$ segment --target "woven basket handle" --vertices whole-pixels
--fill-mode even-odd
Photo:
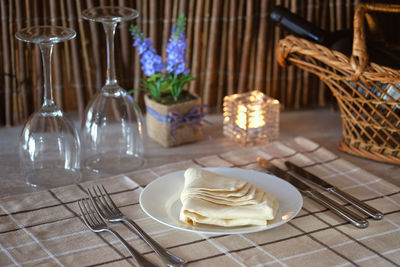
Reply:
[[[350,63],[355,73],[354,72],[353,80],[357,80],[358,78],[364,70],[368,63],[368,57],[366,43],[365,25],[364,20],[365,16],[368,11],[372,11],[392,13],[400,13],[400,5],[390,4],[358,4],[355,9],[354,20],[354,33],[353,40],[352,55],[350,58]]]

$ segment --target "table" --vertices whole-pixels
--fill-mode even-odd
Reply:
[[[83,224],[76,201],[86,196],[85,189],[99,182],[106,187],[121,210],[161,244],[177,255],[188,260],[191,266],[258,266],[262,265],[291,266],[400,266],[400,188],[386,181],[398,182],[399,167],[358,158],[337,151],[337,145],[340,139],[340,124],[338,113],[325,110],[318,111],[284,112],[281,118],[281,142],[251,147],[242,147],[221,135],[221,117],[217,115],[209,116],[214,123],[210,132],[213,136],[213,140],[205,140],[175,148],[161,148],[150,140],[146,140],[147,154],[146,168],[128,174],[94,180],[89,177],[79,184],[24,194],[16,194],[24,189],[15,184],[24,182],[17,172],[15,145],[10,140],[16,138],[18,128],[2,129],[2,147],[10,150],[2,150],[3,181],[7,182],[2,190],[3,196],[0,200],[0,266],[30,266],[40,264],[52,266],[133,266],[134,262],[112,235],[91,233]],[[358,229],[307,197],[303,197],[304,203],[300,212],[292,221],[273,229],[254,233],[231,235],[222,234],[212,235],[187,232],[169,227],[154,220],[144,213],[139,204],[139,196],[145,186],[158,177],[193,166],[208,167],[216,166],[241,168],[262,171],[256,162],[257,155],[280,162],[283,158],[299,163],[312,162],[309,170],[383,212],[386,216],[380,221],[369,219],[369,228]],[[143,255],[157,264],[162,264],[153,251],[132,231],[122,223],[111,226]],[[294,137],[301,135],[308,137]]]
[[[322,145],[334,153],[354,164],[400,187],[400,168],[394,165],[381,163],[366,159],[361,158],[344,153],[338,150],[338,145],[341,138],[341,125],[339,112],[326,109],[315,109],[317,110],[294,111],[281,112],[280,131],[280,137],[282,140],[292,138],[296,136],[302,136],[310,139]],[[217,113],[206,118],[214,124],[208,130],[213,139],[205,140],[177,147],[169,148],[164,148],[149,138],[145,139],[146,160],[144,168],[148,168],[182,160],[198,158],[208,155],[220,154],[228,151],[240,149],[242,147],[235,142],[223,136],[222,131],[222,116]],[[7,128],[0,128],[0,177],[2,184],[0,191],[0,197],[3,196],[31,191],[31,188],[25,186],[25,180],[20,176],[19,169],[17,147],[18,137],[21,130],[21,126]],[[83,181],[90,180],[90,177],[84,177]]]

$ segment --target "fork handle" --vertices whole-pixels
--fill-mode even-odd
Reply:
[[[145,232],[133,221],[130,219],[125,217],[123,220],[149,245],[151,247],[167,266],[181,266],[185,265],[186,261],[175,255],[163,247],[157,242],[153,239]]]
[[[108,231],[118,238],[128,251],[131,255],[136,261],[139,265],[139,266],[148,267],[155,267],[159,265],[157,265],[153,263],[148,260],[143,256],[135,249],[121,236],[116,232],[110,229],[108,229]]]

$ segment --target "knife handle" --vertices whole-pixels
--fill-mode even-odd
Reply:
[[[383,219],[384,215],[379,211],[367,204],[350,195],[335,187],[333,187],[328,189],[329,193],[330,192],[341,199],[350,203],[355,207],[365,214],[371,217],[376,220],[380,220]]]
[[[315,200],[319,203],[328,208],[341,217],[348,221],[352,224],[358,228],[366,228],[368,225],[368,221],[362,218],[353,212],[330,199],[317,191],[312,189],[304,192],[306,194],[310,197]]]

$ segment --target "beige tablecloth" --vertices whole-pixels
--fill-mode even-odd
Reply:
[[[0,199],[0,266],[25,266],[34,265],[67,266],[133,266],[134,262],[118,241],[108,233],[96,234],[89,231],[80,219],[76,200],[86,196],[84,189],[91,184],[100,183],[104,184],[121,210],[131,218],[155,239],[174,253],[188,260],[189,264],[195,266],[259,266],[263,265],[290,266],[327,266],[338,265],[387,266],[400,265],[400,191],[398,187],[391,184],[338,157],[317,144],[300,137],[285,143],[278,142],[263,146],[244,148],[238,151],[170,164],[101,180],[32,193],[12,196]],[[151,219],[140,209],[139,196],[145,185],[160,176],[192,166],[211,167],[236,167],[263,171],[256,163],[257,156],[274,159],[274,163],[279,164],[281,158],[288,159],[301,165],[306,166],[308,170],[384,212],[385,216],[381,221],[369,220],[370,226],[365,229],[357,229],[314,201],[304,197],[304,205],[298,216],[291,221],[279,227],[265,231],[247,234],[229,235],[210,235],[187,232],[170,228]],[[162,265],[153,251],[139,238],[123,224],[113,224],[112,227],[120,233],[133,246],[151,260]]]

